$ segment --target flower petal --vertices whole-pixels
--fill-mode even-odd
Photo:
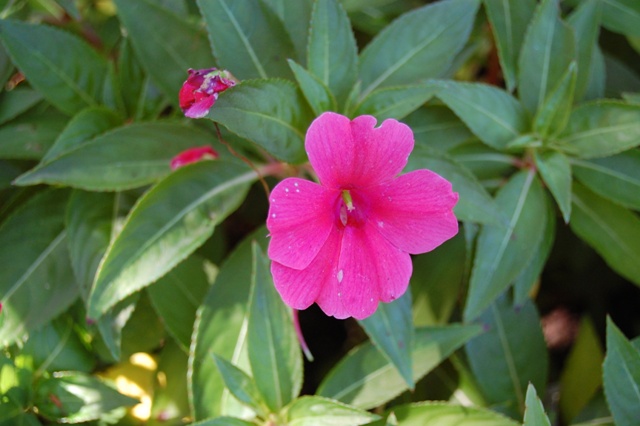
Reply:
[[[401,176],[376,188],[368,188],[367,192],[371,205],[369,220],[382,235],[396,247],[411,254],[429,252],[458,233],[458,222],[452,210],[458,199],[458,194],[452,191],[451,183],[434,172],[422,169],[414,171]]]
[[[336,199],[340,194],[309,181],[296,178],[288,178],[278,183],[271,193],[269,213],[266,224],[271,236],[268,251],[269,258],[285,266],[296,269],[305,269],[317,255],[327,239],[334,225],[333,207]]]
[[[392,119],[385,120],[380,127],[375,128],[376,120],[373,116],[359,116],[351,122],[347,117],[331,112],[325,112],[313,121],[306,134],[305,146],[311,163],[323,185],[334,188],[344,189],[377,185],[390,179],[400,173],[407,163],[407,159],[414,146],[413,133],[409,127]]]

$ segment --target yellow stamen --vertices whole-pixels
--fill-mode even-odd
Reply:
[[[342,193],[342,197],[348,211],[353,211],[355,208],[353,204],[353,201],[349,190],[343,190]]]

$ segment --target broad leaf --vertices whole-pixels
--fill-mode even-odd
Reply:
[[[488,402],[513,416],[520,417],[524,409],[527,383],[530,382],[538,388],[544,389],[547,377],[548,365],[548,356],[538,314],[532,302],[528,300],[521,306],[513,306],[507,298],[503,296],[496,301],[480,316],[479,320],[487,331],[467,343],[466,350],[473,373]]]
[[[636,214],[593,193],[576,182],[573,187],[573,199],[574,207],[570,224],[573,231],[599,253],[611,268],[630,281],[640,286],[640,220]]]
[[[307,45],[312,9],[314,4],[313,0],[303,0],[292,2],[285,0],[262,0],[263,3],[270,7],[282,22],[287,33],[293,43],[297,57],[297,61],[306,66]]]
[[[608,29],[630,36],[640,37],[640,4],[634,0],[603,0],[602,23]]]
[[[580,4],[568,18],[568,23],[574,30],[576,38],[577,58],[577,75],[575,97],[576,100],[581,100],[585,94],[590,79],[594,78],[593,74],[594,56],[598,45],[599,27],[601,12],[601,2],[597,0],[587,0],[580,3]]]
[[[160,90],[170,99],[172,103],[177,104],[179,90],[186,79],[188,69],[210,68],[215,65],[207,42],[206,35],[201,29],[150,0],[141,0],[132,2],[127,0],[115,0],[118,16],[130,39],[132,45],[141,64],[157,85]]]
[[[430,99],[436,90],[431,84],[422,84],[420,85],[396,86],[379,89],[372,92],[359,102],[354,112],[349,114],[353,117],[366,114],[375,116],[379,120],[383,120],[389,118],[400,120],[417,109]]]
[[[560,19],[560,12],[558,0],[543,0],[538,6],[527,32],[520,54],[518,76],[519,97],[528,111],[533,114],[540,108],[547,97],[557,83],[566,72],[570,64],[576,57],[575,37],[571,28]]]
[[[273,10],[265,5],[259,0],[198,0],[197,2],[208,29],[211,46],[220,67],[228,69],[233,75],[242,80],[254,78],[281,77],[289,77],[291,73],[285,59],[296,57],[294,46],[283,24]]]
[[[305,396],[296,400],[289,405],[286,410],[287,425],[292,426],[354,426],[367,424],[379,418],[377,415],[333,400],[317,396]]]
[[[469,407],[438,402],[424,402],[408,405],[403,405],[392,409],[395,416],[402,426],[513,426],[517,426],[520,424],[493,411],[481,408]]]
[[[414,83],[424,79],[440,77],[449,67],[455,55],[462,49],[468,38],[479,4],[478,0],[447,0],[425,6],[405,14],[390,24],[375,37],[361,53],[359,76],[362,82],[361,100],[378,87]]]
[[[403,119],[403,122],[410,126],[414,134],[416,144],[423,144],[435,149],[446,151],[474,138],[474,136],[460,119],[447,107],[440,105],[429,105],[419,109]]]
[[[327,86],[314,75],[293,61],[288,60],[290,66],[301,90],[314,113],[317,116],[326,111],[337,111],[337,105],[335,98]]]
[[[480,140],[489,146],[498,149],[504,149],[508,143],[529,130],[530,124],[530,119],[526,111],[516,99],[508,93],[496,87],[478,83],[441,82],[439,90],[436,95],[459,117]]]
[[[413,321],[411,292],[407,291],[403,296],[391,303],[381,304],[373,315],[359,322],[373,343],[395,367],[401,375],[410,389],[414,389],[415,385],[412,375],[413,370],[411,353],[413,346],[414,330]]]
[[[406,383],[394,367],[371,343],[367,342],[357,347],[348,354],[327,374],[317,390],[318,395],[334,399],[364,409],[370,409],[390,400],[407,389]],[[412,351],[413,373],[414,381],[420,379],[439,364],[468,340],[480,333],[481,328],[476,326],[451,325],[442,327],[426,327],[416,329]]]
[[[220,94],[215,106],[209,113],[208,117],[224,126],[230,131],[259,145],[275,156],[285,161],[297,163],[304,161],[306,157],[304,149],[304,134],[313,117],[302,95],[295,85],[285,80],[271,79],[246,81],[239,85]]]
[[[104,81],[106,77],[107,61],[81,39],[67,32],[45,25],[34,25],[12,20],[1,20],[0,25],[0,36],[13,61],[25,75],[33,87],[62,112],[71,115],[89,106],[97,106],[100,102]]]
[[[192,426],[254,426],[255,423],[242,420],[236,417],[222,416],[218,417],[206,420],[200,422],[192,423]]]
[[[156,281],[189,255],[211,235],[216,225],[234,211],[243,200],[250,183],[256,179],[256,173],[234,163],[219,161],[204,161],[181,168],[162,181],[140,199],[129,215],[120,233],[110,246],[99,268],[89,301],[88,313],[91,318],[99,317],[123,298]]]
[[[524,426],[551,426],[549,419],[546,414],[543,406],[537,394],[534,386],[530,383],[527,389],[526,398],[526,409],[524,417]]]
[[[533,121],[533,130],[542,137],[555,136],[562,132],[566,126],[571,112],[574,97],[577,73],[576,62],[572,62],[565,73],[558,82],[553,84],[548,92],[544,101],[539,107]]]
[[[58,136],[65,126],[67,118],[63,114],[49,108],[48,110],[42,111],[35,110],[25,113],[11,121],[0,127],[0,158],[7,159],[19,159],[38,160],[42,158]]]
[[[248,406],[257,413],[264,417],[268,415],[269,411],[253,379],[242,370],[223,358],[215,355],[213,355],[215,363],[227,389],[241,402]]]
[[[64,214],[68,199],[68,193],[60,190],[52,190],[40,194],[30,200],[5,221],[0,229],[0,301],[2,308],[0,327],[0,344],[7,346],[13,343],[27,333],[47,323],[66,309],[78,297],[78,289],[73,274],[66,245],[66,233],[64,229]]]
[[[634,426],[640,416],[640,353],[625,337],[609,317],[607,319],[607,330],[606,334],[607,354],[603,365],[605,394],[614,419],[617,426]]]
[[[474,319],[492,303],[513,281],[534,256],[530,247],[534,247],[541,241],[547,217],[543,189],[533,171],[521,171],[509,180],[509,182],[497,193],[496,202],[508,220],[508,226],[484,226],[479,235],[464,315],[467,320]]]
[[[571,183],[572,179],[571,166],[567,157],[560,152],[554,151],[548,151],[541,154],[537,151],[535,154],[536,165],[543,180],[551,192],[559,207],[565,223],[568,223],[571,213]]]
[[[43,99],[42,95],[34,90],[27,88],[17,87],[9,92],[3,92],[0,96],[0,125],[16,117],[31,108]]]

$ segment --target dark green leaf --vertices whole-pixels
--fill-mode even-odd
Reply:
[[[475,137],[473,135],[464,124],[451,110],[444,106],[438,105],[429,105],[417,110],[403,119],[403,122],[410,126],[414,133],[416,144],[423,144],[428,145],[432,148],[445,151],[455,147]]]
[[[31,111],[16,118],[0,128],[0,158],[13,159],[32,159],[37,160],[42,158],[58,136],[65,126],[67,117],[58,112],[50,109],[46,111]]]
[[[0,25],[0,36],[13,61],[25,75],[31,85],[51,103],[66,114],[73,114],[89,106],[97,106],[101,98],[103,85],[106,76],[107,64],[106,60],[80,38],[61,30],[44,25],[34,25],[12,20],[1,20]]]
[[[608,29],[630,36],[640,37],[640,4],[634,0],[603,0],[602,23]]]
[[[3,320],[0,326],[0,344],[7,346],[19,339],[25,334],[43,325],[65,310],[78,297],[78,289],[73,274],[65,241],[64,214],[68,199],[68,192],[58,190],[44,192],[33,198],[6,220],[0,228],[0,299]]]
[[[412,375],[413,370],[412,361],[412,353],[414,333],[411,292],[407,291],[403,296],[391,303],[384,303],[379,305],[375,313],[369,317],[359,322],[373,343],[394,366],[403,378],[410,389],[414,389],[415,385]]]
[[[154,385],[150,420],[157,419],[159,424],[170,425],[179,425],[186,416],[190,415],[188,396],[187,376],[188,372],[188,353],[183,350],[174,340],[169,339],[165,342],[160,354],[156,374],[159,380],[164,375],[167,381],[159,381]]]
[[[215,363],[227,389],[241,402],[248,406],[261,416],[266,417],[269,411],[253,379],[243,371],[225,359],[214,354],[213,356]]]
[[[205,420],[200,422],[192,423],[192,426],[254,426],[255,423],[242,420],[238,418],[225,416],[220,416],[222,417],[218,417],[211,419]]]
[[[361,53],[359,76],[362,82],[361,100],[378,87],[402,84],[411,84],[424,79],[440,77],[448,68],[454,57],[463,47],[469,36],[479,3],[477,0],[447,0],[425,6],[405,14],[389,25],[374,38]]]
[[[603,364],[604,380],[604,389],[606,398],[617,426],[635,426],[640,415],[640,351],[633,347],[609,317],[607,319],[607,354]]]
[[[372,115],[381,120],[389,118],[400,120],[421,106],[431,98],[436,90],[432,85],[426,84],[416,85],[388,87],[376,90],[370,93],[355,106],[355,110],[350,116],[368,115]]]
[[[533,121],[533,130],[539,135],[544,137],[551,136],[555,136],[562,132],[566,126],[569,118],[574,97],[577,73],[577,69],[576,62],[572,62],[569,66],[566,72],[557,83],[552,85],[552,89],[548,91],[543,103],[539,106]]]
[[[297,60],[304,65],[305,65],[310,23],[313,5],[313,0],[303,0],[292,2],[285,0],[261,0],[271,8],[283,23],[288,34],[293,43],[297,56]]]
[[[364,409],[370,409],[390,400],[407,389],[406,383],[394,367],[371,343],[367,342],[357,347],[348,354],[327,374],[317,390],[318,395],[334,399]],[[476,326],[450,325],[443,327],[426,327],[416,329],[415,334],[412,353],[413,369],[413,379],[418,380],[434,368],[468,340],[480,333],[481,328]]]
[[[440,89],[436,95],[450,108],[455,112],[458,116],[480,140],[489,146],[498,149],[503,149],[511,141],[529,130],[530,124],[530,119],[526,111],[516,99],[508,93],[496,87],[478,83],[440,82]]]
[[[123,298],[156,281],[189,255],[212,234],[214,227],[234,211],[243,200],[251,182],[256,179],[256,174],[237,164],[221,161],[203,161],[179,169],[157,185],[140,199],[129,215],[120,233],[110,246],[99,268],[89,301],[88,313],[91,318],[99,317]]]
[[[535,152],[535,162],[542,178],[557,202],[565,222],[568,223],[571,213],[571,183],[572,179],[571,166],[567,157],[560,152],[554,151],[549,151],[542,153]]]
[[[528,29],[520,52],[518,78],[519,97],[528,111],[533,114],[540,108],[550,92],[566,72],[571,62],[576,59],[575,37],[572,29],[560,19],[560,11],[557,0],[543,0],[539,5]]]
[[[0,92],[5,91],[5,85],[11,76],[14,70],[14,66],[4,45],[0,42]]]
[[[333,400],[317,396],[304,396],[292,402],[286,411],[288,420],[287,425],[292,426],[354,426],[367,424],[379,418],[379,416]]]
[[[484,0],[485,9],[491,26],[498,50],[501,67],[506,82],[507,88],[511,93],[515,88],[517,83],[516,79],[517,63],[521,45],[524,39],[527,26],[533,15],[536,5],[535,0],[504,1],[500,0]]]
[[[636,150],[630,150],[620,154],[609,157],[587,161],[574,160],[573,165],[573,172],[578,180],[594,192],[601,196],[631,209],[640,210],[640,153]]]
[[[526,394],[526,409],[524,417],[524,426],[551,426],[549,419],[545,413],[542,403],[538,397],[534,386],[530,382]]]
[[[140,298],[140,293],[136,293],[127,297],[118,303],[97,320],[96,326],[99,332],[99,343],[97,345],[103,344],[109,355],[102,354],[102,358],[111,358],[110,361],[120,361],[122,353],[122,345],[123,331],[134,313]],[[149,327],[145,330],[152,338],[154,333],[149,333]],[[125,336],[129,337],[129,331]]]
[[[402,426],[490,426],[518,426],[518,423],[495,412],[486,409],[456,405],[439,402],[423,402],[409,405],[405,405],[393,408],[393,412]]]
[[[529,299],[521,306],[513,306],[504,295],[497,300],[480,316],[479,320],[487,331],[466,344],[466,350],[473,373],[487,401],[513,416],[520,417],[524,409],[526,388],[528,382],[543,390],[546,383],[548,367],[548,356],[538,314],[534,305]]]
[[[170,99],[173,104],[177,104],[178,94],[183,82],[187,79],[187,69],[192,68],[196,69],[213,67],[214,63],[207,41],[205,32],[166,9],[149,0],[141,0],[132,2],[127,0],[115,0],[118,16],[126,30],[136,54],[142,65],[163,93]]]
[[[266,6],[259,0],[198,0],[197,2],[208,29],[211,46],[220,66],[230,71],[233,75],[242,80],[254,78],[281,77],[289,77],[291,73],[285,59],[296,57],[294,46],[283,24],[273,10]]]
[[[316,116],[326,111],[337,111],[337,104],[335,98],[327,86],[314,75],[293,61],[288,60],[290,66],[301,90]]]
[[[558,143],[560,148],[581,158],[593,158],[609,156],[627,150],[640,144],[640,105],[626,104],[614,101],[602,101],[584,104],[573,111],[570,117],[568,125]]]
[[[598,252],[612,269],[635,284],[640,285],[640,219],[632,212],[593,193],[576,182],[573,187],[573,199],[574,207],[570,224],[573,231]]]
[[[358,69],[357,47],[348,17],[342,6],[338,0],[317,0],[314,4],[310,26],[307,53],[307,66],[310,72],[316,75],[331,91],[342,105],[356,81]]]
[[[508,220],[508,226],[497,227],[485,225],[480,232],[469,286],[469,292],[464,313],[465,318],[471,320],[481,314],[517,277],[534,256],[531,247],[535,247],[541,241],[547,218],[544,194],[540,183],[533,171],[521,171],[509,180],[509,182],[497,193],[496,202]]]
[[[16,117],[35,105],[43,99],[42,95],[32,89],[19,87],[7,92],[3,92],[0,96],[0,125]]]
[[[578,66],[575,96],[576,101],[582,99],[586,91],[590,79],[595,78],[593,68],[595,60],[594,56],[598,45],[599,27],[601,12],[601,2],[596,0],[581,1],[581,3],[568,18],[568,23],[574,30],[576,38],[577,58],[577,62]]]
[[[511,175],[515,170],[517,164],[519,164],[519,159],[514,156],[509,155],[493,149],[482,143],[475,140],[471,140],[464,144],[457,146],[449,151],[450,155],[460,164],[469,170],[480,180],[499,180],[501,186],[505,176]]]
[[[220,94],[215,106],[209,113],[208,117],[215,121],[220,123],[232,132],[261,146],[276,157],[289,162],[299,163],[306,159],[304,148],[304,135],[313,117],[302,95],[295,85],[285,80],[271,79],[246,81],[235,87]]]
[[[38,166],[20,177],[14,182],[18,185],[33,185],[42,183],[72,186],[78,188],[97,191],[116,191],[138,187],[152,183],[170,174],[170,162],[173,157],[182,151],[195,146],[214,145],[212,135],[199,129],[176,123],[166,122],[149,122],[124,126],[100,135],[88,142],[83,143]],[[219,154],[223,157],[228,155],[226,150],[216,149]]]

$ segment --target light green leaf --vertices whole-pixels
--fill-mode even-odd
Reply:
[[[463,316],[468,320],[474,319],[513,282],[534,256],[531,247],[535,247],[542,239],[547,217],[543,189],[534,172],[530,170],[520,172],[510,179],[506,185],[500,189],[496,197],[496,202],[508,220],[508,227],[484,226],[480,232],[469,287],[469,292]]]
[[[469,407],[438,402],[422,402],[409,405],[403,405],[392,409],[393,414],[396,416],[399,425],[406,426],[514,426],[518,426],[518,423],[493,411],[481,408]]]
[[[228,130],[261,146],[275,156],[285,161],[297,163],[305,161],[306,155],[304,149],[304,135],[313,118],[312,113],[302,95],[293,83],[283,80],[275,79],[246,81],[237,86],[220,94],[215,106],[209,113],[208,117],[225,126]]]
[[[526,409],[524,417],[524,426],[551,426],[549,419],[545,413],[542,403],[538,397],[534,386],[530,382],[526,394]]]
[[[361,100],[378,87],[403,84],[411,84],[429,78],[437,78],[448,69],[454,57],[462,48],[467,41],[479,4],[478,0],[446,0],[425,6],[405,14],[391,23],[374,38],[361,53],[359,75],[362,82]]]
[[[189,255],[211,235],[216,225],[226,218],[242,202],[250,184],[256,179],[256,174],[242,166],[222,161],[203,161],[178,169],[143,196],[130,213],[120,233],[112,243],[100,264],[89,301],[88,315],[94,319],[100,316],[122,299],[159,279]]]
[[[573,199],[574,207],[570,224],[573,231],[599,254],[612,269],[630,281],[640,286],[640,220],[634,213],[595,194],[575,182],[573,188]]]
[[[547,94],[547,96],[539,107],[533,121],[533,130],[543,137],[555,136],[562,132],[566,126],[571,112],[575,91],[577,72],[576,62],[574,61],[569,66],[566,72]]]
[[[573,29],[575,34],[577,53],[577,75],[575,97],[576,100],[581,100],[585,93],[590,79],[594,78],[593,71],[595,51],[598,45],[599,27],[601,15],[601,2],[597,0],[587,0],[581,2],[579,5],[568,18],[568,23]]]
[[[268,415],[269,411],[253,379],[242,370],[223,358],[214,354],[213,356],[215,363],[227,389],[241,402],[252,408],[255,412],[264,417]]]
[[[602,23],[607,29],[630,36],[640,37],[640,4],[634,0],[603,0]]]
[[[542,153],[536,151],[535,156],[536,165],[541,176],[547,186],[558,204],[565,223],[568,223],[571,215],[571,183],[572,179],[571,166],[567,157],[560,152],[554,151],[549,151]]]
[[[604,389],[606,398],[617,426],[634,426],[640,416],[640,353],[625,337],[609,317],[607,319],[607,330],[606,334],[607,346],[607,354],[603,363],[604,381]]]
[[[359,322],[373,343],[395,367],[403,378],[410,389],[414,389],[415,385],[412,375],[413,369],[411,352],[413,347],[414,329],[412,318],[412,305],[411,292],[407,291],[403,296],[393,302],[380,304],[373,315]]]
[[[417,109],[428,101],[434,94],[436,90],[431,84],[427,84],[402,86],[387,87],[373,91],[358,103],[354,112],[349,114],[351,116],[368,115],[372,115],[381,120],[389,118],[400,120]]]
[[[42,100],[43,96],[34,90],[28,88],[16,87],[14,90],[0,93],[0,125],[18,116],[32,107]]]
[[[19,21],[9,20],[1,20],[0,25],[0,36],[13,61],[25,75],[31,85],[59,110],[71,115],[89,106],[97,106],[101,98],[104,81],[106,77],[107,61],[81,39],[67,32],[45,25],[34,25]]]
[[[516,75],[518,57],[523,40],[524,40],[526,28],[534,13],[536,3],[535,0],[503,1],[505,0],[484,0],[484,6],[491,26],[498,50],[501,67],[506,81],[507,89],[512,93],[517,84]]]
[[[304,396],[292,402],[286,410],[287,425],[292,426],[354,426],[367,424],[375,420],[380,419],[378,415],[329,399],[317,396]]]
[[[581,158],[595,158],[609,156],[627,150],[640,144],[640,106],[613,101],[601,101],[584,104],[574,110],[571,115],[567,127],[561,136],[558,147]]]
[[[364,409],[370,409],[390,400],[407,389],[406,383],[394,367],[371,343],[367,342],[357,347],[348,354],[327,374],[317,390],[318,395],[337,400]],[[480,333],[481,328],[476,326],[451,325],[440,327],[426,327],[416,329],[412,351],[413,373],[413,379],[417,381],[434,368],[468,340]]]
[[[314,114],[317,116],[326,111],[337,111],[337,104],[335,98],[327,86],[314,75],[293,61],[288,59],[289,66],[290,66],[301,90],[312,109]]]
[[[185,352],[173,339],[167,339],[159,355],[158,367],[156,373],[159,380],[163,374],[167,381],[161,382],[154,386],[150,418],[157,419],[166,425],[173,424],[179,424],[185,416],[190,415],[190,411],[188,403],[187,388],[188,352]]]
[[[192,423],[192,426],[255,426],[255,423],[242,420],[238,418],[226,416],[222,416],[211,419],[205,420],[200,422]]]
[[[459,117],[480,140],[489,146],[498,149],[504,149],[508,143],[530,129],[530,119],[526,111],[516,99],[508,93],[496,87],[478,83],[468,83],[446,82],[439,83],[440,88],[436,95]]]
[[[540,108],[547,97],[557,83],[566,72],[571,62],[576,59],[575,37],[572,29],[560,19],[560,11],[557,0],[543,0],[536,9],[535,15],[528,28],[521,50],[519,60],[518,80],[519,96],[523,104],[529,112],[533,114]]]
[[[289,77],[291,73],[285,59],[296,57],[294,46],[282,22],[271,8],[267,7],[259,0],[198,0],[197,2],[208,29],[212,49],[218,61],[219,66],[228,70],[235,76],[242,80],[254,78],[281,77]]]

